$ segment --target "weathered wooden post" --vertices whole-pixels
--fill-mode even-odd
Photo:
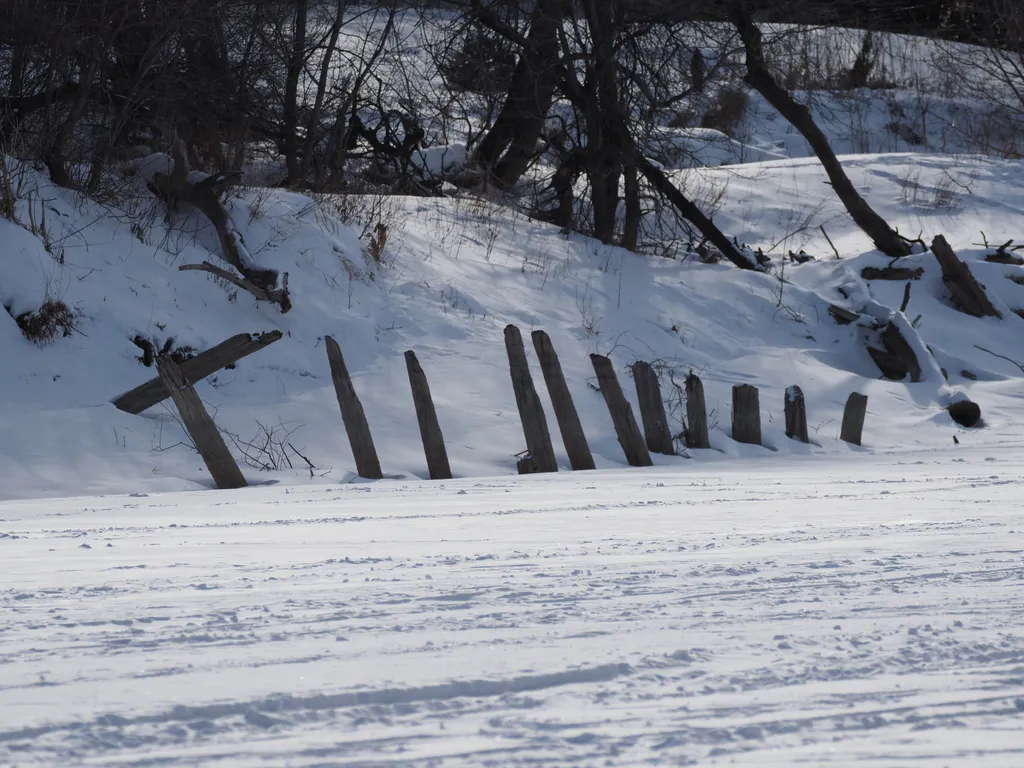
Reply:
[[[405,357],[420,433],[424,448],[430,478],[434,480],[451,479],[452,476],[443,436],[439,424],[426,377],[413,351],[405,351]]]
[[[861,445],[863,425],[865,420],[868,396],[854,392],[849,397],[845,406],[840,435],[840,440],[857,445]]]
[[[556,417],[561,435],[573,470],[590,470],[596,467],[556,353],[549,337],[544,331],[534,330],[531,335]]]
[[[786,436],[804,443],[809,443],[807,424],[805,398],[801,389],[797,384],[787,388],[785,392],[784,405],[786,429]]]
[[[529,455],[535,472],[557,472],[557,464],[542,404],[534,386],[526,356],[524,343],[519,328],[510,324],[504,330],[505,345],[509,361],[511,378]],[[521,474],[526,474],[525,469],[529,468],[529,462],[520,461],[517,466]]]
[[[700,449],[710,448],[708,430],[707,415],[703,385],[698,376],[691,371],[685,380],[685,387],[687,402],[687,421],[686,442],[687,448]]]
[[[364,410],[354,388],[339,346],[331,336],[324,337],[333,382],[346,431],[359,476],[369,479],[379,479],[383,477],[380,465]]]
[[[737,442],[757,445],[761,445],[761,426],[758,389],[751,385],[735,385],[732,390],[732,437]]]
[[[639,360],[632,366],[632,370],[648,451],[669,455],[675,455],[672,437],[668,424],[657,375],[649,364]]]
[[[203,459],[218,489],[233,489],[247,487],[246,482],[237,464],[231,455],[218,429],[192,386],[188,384],[178,365],[168,355],[161,355],[156,360],[157,370],[166,389],[175,404],[185,428]]]
[[[238,334],[180,364],[179,368],[187,385],[191,385],[229,365],[279,340],[283,335],[277,330],[260,334]],[[138,414],[170,396],[162,378],[159,376],[115,398],[112,402],[119,410],[132,414]]]
[[[606,357],[591,353],[591,361],[598,379],[599,388],[609,410],[619,443],[623,450],[628,463],[632,466],[649,466],[653,464],[643,437],[640,432],[631,407],[621,389],[611,361]]]

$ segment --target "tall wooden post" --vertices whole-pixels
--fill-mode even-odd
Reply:
[[[632,370],[648,451],[668,455],[675,455],[672,437],[668,424],[657,375],[649,364],[639,360],[632,366]]]
[[[840,435],[840,439],[851,444],[861,445],[863,426],[865,420],[867,403],[868,399],[866,395],[854,392],[849,397],[845,406]]]
[[[687,448],[702,449],[710,448],[706,406],[703,386],[699,377],[691,371],[685,381],[685,386],[687,401],[687,421],[686,442]]]
[[[430,478],[434,480],[451,479],[452,476],[443,436],[439,424],[426,377],[413,351],[405,351],[405,357],[420,433],[424,448]]]
[[[338,344],[331,336],[324,337],[333,382],[346,431],[359,476],[369,479],[379,479],[383,477],[377,454],[363,408],[355,390]]]
[[[531,335],[534,347],[541,365],[543,375],[563,441],[573,470],[590,470],[595,468],[594,461],[556,353],[549,337],[544,331],[534,330]]]
[[[733,440],[741,443],[761,445],[761,425],[759,403],[759,394],[756,387],[744,384],[734,386],[732,390],[732,400],[733,404],[732,421]]]
[[[232,489],[246,487],[246,482],[214,422],[205,408],[194,388],[188,384],[178,365],[168,355],[161,355],[156,360],[157,369],[164,386],[175,404],[185,428],[203,459],[218,489]]]
[[[794,385],[787,388],[785,392],[784,406],[787,437],[798,440],[804,443],[809,443],[807,426],[805,399],[801,387]]]
[[[632,466],[652,466],[652,461],[643,437],[640,432],[631,407],[624,395],[620,386],[612,363],[607,357],[591,353],[591,361],[598,379],[599,388],[609,410],[619,443],[623,450],[628,463]]]
[[[513,325],[508,325],[504,331],[505,344],[510,366],[510,372],[518,410],[522,424],[529,454],[533,464],[533,472],[557,472],[557,464],[542,404],[534,386],[526,356],[524,343],[519,329]],[[525,465],[520,463],[519,467],[522,474]]]

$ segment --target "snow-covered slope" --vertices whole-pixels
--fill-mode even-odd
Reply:
[[[165,224],[161,214],[128,213],[81,200],[28,171],[16,223],[0,220],[4,272],[0,300],[15,315],[39,306],[46,297],[60,298],[78,313],[77,331],[40,349],[23,338],[8,313],[0,313],[0,420],[7,436],[0,447],[0,496],[11,497],[193,488],[209,478],[168,408],[159,405],[139,417],[120,413],[107,401],[153,376],[131,339],[138,334],[203,350],[236,333],[281,329],[283,340],[198,385],[220,427],[247,444],[267,427],[315,464],[314,477],[293,454],[295,469],[271,474],[243,466],[251,481],[324,482],[351,479],[354,467],[330,381],[322,336],[339,340],[366,410],[386,475],[426,476],[402,352],[413,348],[428,375],[456,476],[514,473],[516,454],[525,448],[507,371],[501,330],[508,323],[549,332],[558,351],[600,467],[625,463],[602,399],[595,390],[589,352],[610,355],[632,400],[627,365],[640,358],[660,369],[674,431],[681,430],[682,404],[675,386],[690,369],[701,373],[707,393],[714,451],[690,453],[697,461],[764,453],[844,453],[854,449],[836,440],[843,403],[852,390],[870,395],[865,450],[900,450],[921,445],[951,445],[955,427],[940,407],[940,381],[913,385],[882,381],[864,348],[862,330],[834,325],[827,313],[828,302],[844,303],[836,286],[853,286],[896,308],[904,285],[860,282],[861,267],[886,261],[871,253],[835,261],[818,225],[848,258],[867,250],[868,243],[844,216],[811,159],[689,171],[686,183],[723,192],[716,220],[725,230],[777,257],[775,275],[743,274],[731,267],[633,254],[529,221],[497,204],[470,198],[363,200],[362,221],[387,225],[388,240],[379,263],[363,254],[364,240],[329,211],[338,203],[265,188],[245,189],[230,205],[255,260],[288,273],[295,308],[287,315],[200,272],[178,272],[179,265],[217,259],[214,234],[192,218]],[[984,251],[970,248],[984,234],[995,244],[1023,233],[1021,162],[916,155],[844,157],[856,182],[903,233],[943,234],[973,263]],[[911,259],[927,271],[914,285],[907,313],[958,387],[982,405],[986,426],[961,440],[998,442],[1017,439],[1020,368],[975,346],[1017,360],[1022,319],[1009,312],[1002,321],[974,319],[946,307],[936,263],[926,255]],[[766,448],[740,447],[729,439],[731,386],[739,382],[760,386]],[[781,415],[784,388],[799,384],[807,397],[812,447],[785,439]],[[1006,278],[1023,268],[976,263],[976,272],[1005,309],[1024,308],[1024,287]],[[779,270],[778,258],[801,245],[823,259]],[[658,457],[655,461],[682,465],[687,458]],[[556,436],[559,461],[568,464]]]

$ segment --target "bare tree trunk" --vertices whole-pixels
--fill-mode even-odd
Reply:
[[[306,29],[308,10],[308,0],[295,0],[295,9],[290,54],[287,65],[283,111],[283,146],[287,167],[288,183],[293,184],[301,180],[301,169],[299,157],[298,115],[299,107],[298,100],[298,86],[306,61]]]
[[[831,147],[827,138],[814,121],[809,109],[794,99],[788,91],[778,84],[768,68],[764,58],[761,31],[744,9],[738,5],[733,8],[732,19],[744,44],[747,70],[746,82],[757,91],[788,121],[803,135],[822,164],[836,193],[857,225],[871,238],[877,248],[890,257],[900,257],[911,254],[910,243],[893,230],[883,218],[874,211],[853,185]]]
[[[316,142],[319,137],[319,129],[323,105],[330,73],[330,65],[336,50],[347,4],[346,0],[337,0],[337,7],[335,17],[330,30],[328,42],[321,61],[320,72],[314,106],[308,122],[301,164],[300,178],[303,182],[308,179]]]

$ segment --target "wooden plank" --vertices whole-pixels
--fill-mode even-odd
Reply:
[[[511,378],[529,455],[537,472],[557,472],[557,464],[543,408],[531,376],[521,333],[515,325],[508,325],[504,331],[505,345],[509,361]],[[522,472],[523,462],[519,464]]]
[[[619,443],[623,450],[628,463],[632,466],[649,466],[653,465],[645,440],[641,434],[630,405],[626,399],[619,384],[612,362],[606,357],[591,353],[591,361],[598,379],[599,388],[610,413]]]
[[[861,445],[863,426],[865,420],[867,403],[868,399],[866,395],[854,392],[849,397],[845,406],[841,429],[840,439],[856,445]]]
[[[687,401],[687,419],[686,444],[688,448],[699,449],[710,449],[706,406],[703,386],[699,377],[691,371],[685,381],[685,386]]]
[[[282,338],[282,332],[276,331],[259,334],[238,334],[178,365],[187,385],[191,386],[204,378],[273,343]],[[138,414],[169,397],[170,393],[162,380],[159,376],[115,398],[112,402],[119,410],[132,414]]]
[[[177,409],[185,428],[203,459],[218,489],[233,489],[246,487],[247,483],[216,426],[193,387],[188,384],[178,365],[168,355],[162,355],[156,359],[156,366],[162,381]]]
[[[541,365],[543,375],[563,441],[573,470],[595,470],[595,464],[570,392],[567,385],[559,360],[549,337],[544,331],[534,330],[531,335],[534,347]]]
[[[444,441],[435,410],[426,376],[420,365],[414,352],[410,350],[404,353],[420,432],[424,448],[430,478],[434,480],[451,479],[452,475]]]
[[[353,385],[339,346],[331,336],[324,336],[332,378],[343,420],[359,476],[369,479],[381,479],[383,475],[365,413]]]
[[[805,398],[800,386],[793,385],[785,390],[784,407],[787,437],[798,440],[804,443],[809,443],[807,426]]]
[[[735,441],[748,444],[761,445],[761,425],[759,403],[759,394],[757,388],[751,385],[735,385],[732,390],[732,436]]]
[[[668,424],[657,375],[650,364],[639,360],[632,366],[632,370],[648,451],[668,455],[675,455],[672,437]]]

